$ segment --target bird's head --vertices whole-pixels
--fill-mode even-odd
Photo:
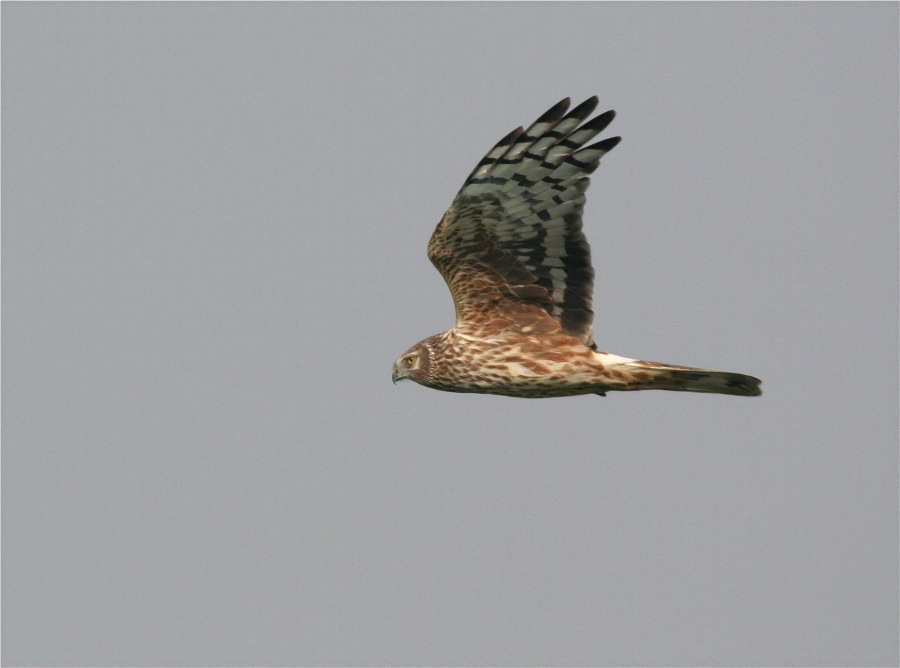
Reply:
[[[396,384],[399,380],[410,379],[416,382],[424,384],[427,378],[428,374],[430,352],[427,340],[416,344],[404,353],[400,357],[394,364],[392,376],[392,381]]]

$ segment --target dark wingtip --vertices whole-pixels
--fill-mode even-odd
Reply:
[[[597,96],[592,96],[578,105],[567,114],[566,118],[587,118],[595,110],[599,103],[599,100]]]
[[[581,129],[589,129],[594,130],[599,133],[608,127],[614,119],[616,115],[615,110],[610,110],[595,117],[583,125]]]
[[[603,140],[592,145],[589,148],[599,149],[605,152],[612,150],[615,146],[619,144],[622,139],[620,136],[616,136]]]
[[[556,121],[563,117],[571,102],[570,98],[566,97],[549,109],[536,120],[535,123],[544,123]]]
[[[495,148],[509,145],[513,144],[524,131],[524,127],[520,126],[510,132],[499,141],[496,143]]]

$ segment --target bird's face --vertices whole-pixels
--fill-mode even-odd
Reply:
[[[408,378],[421,383],[425,376],[427,367],[427,349],[421,344],[417,344],[404,353],[394,364],[392,376],[392,380],[395,384],[400,380]]]

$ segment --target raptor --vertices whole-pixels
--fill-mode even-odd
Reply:
[[[448,284],[456,310],[455,327],[420,341],[402,354],[393,366],[393,382],[406,378],[438,390],[537,398],[651,389],[756,396],[761,394],[759,379],[747,375],[632,359],[599,351],[592,334],[593,271],[589,246],[582,229],[582,217],[590,175],[596,170],[602,157],[621,141],[617,136],[586,145],[612,122],[616,112],[608,111],[588,120],[599,101],[594,96],[567,112],[571,100],[561,100],[525,130],[519,127],[500,140],[474,168],[432,234],[427,255]]]

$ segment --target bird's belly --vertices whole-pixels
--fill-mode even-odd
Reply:
[[[483,350],[468,350],[457,362],[447,375],[453,381],[445,383],[436,383],[434,387],[448,391],[486,393],[520,397],[540,397],[567,396],[590,393],[603,393],[603,388],[597,385],[602,381],[602,368],[595,363],[590,350],[582,346],[583,350],[545,349],[530,351],[522,344],[514,346],[496,346]]]

